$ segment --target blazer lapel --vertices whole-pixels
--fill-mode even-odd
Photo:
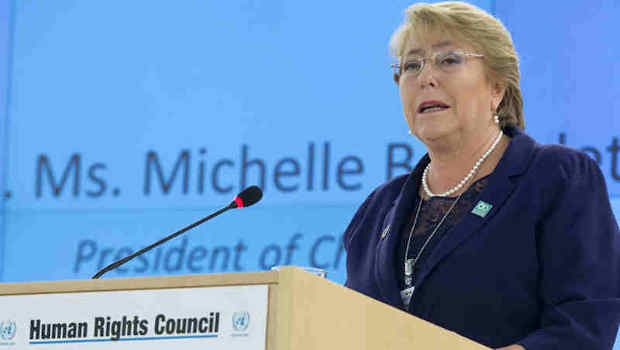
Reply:
[[[375,263],[375,277],[380,291],[384,300],[393,306],[398,307],[403,306],[398,285],[397,271],[395,268],[395,255],[400,239],[400,234],[403,226],[407,221],[418,200],[417,192],[422,171],[429,161],[427,154],[418,164],[409,176],[403,186],[401,191],[392,204],[392,206],[385,217],[381,231],[382,237],[379,239],[376,250]]]
[[[533,153],[535,142],[517,128],[509,128],[506,133],[513,138],[497,167],[489,178],[488,184],[476,200],[474,205],[482,201],[492,205],[491,209],[482,217],[471,212],[467,213],[456,226],[451,229],[434,250],[420,273],[416,285],[419,286],[441,261],[447,257],[451,252],[482,228],[500,209],[514,189],[518,183],[511,178],[524,172]]]

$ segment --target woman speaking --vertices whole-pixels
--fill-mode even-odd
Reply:
[[[407,9],[405,22],[393,35],[390,46],[399,63],[394,65],[394,78],[399,89],[405,117],[411,133],[427,146],[428,151],[411,173],[391,180],[373,191],[359,209],[345,232],[344,243],[347,250],[347,277],[346,286],[492,348],[539,350],[556,349],[595,350],[612,348],[620,320],[620,234],[611,210],[603,176],[597,164],[583,153],[557,145],[541,145],[525,134],[519,78],[518,59],[509,33],[498,20],[474,6],[457,2],[415,4]]]

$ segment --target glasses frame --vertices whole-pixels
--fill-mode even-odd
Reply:
[[[421,74],[424,69],[426,65],[426,61],[430,60],[432,66],[436,65],[434,61],[439,54],[447,54],[451,53],[460,54],[466,57],[478,57],[483,59],[484,55],[479,53],[471,52],[456,50],[457,51],[436,52],[428,56],[421,57],[421,66],[419,71],[415,75],[416,78]],[[401,74],[402,68],[402,64],[407,61],[399,60],[399,62],[391,64],[390,66],[393,70],[395,75],[399,78],[403,75]]]

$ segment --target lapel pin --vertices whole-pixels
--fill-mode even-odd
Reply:
[[[478,201],[478,202],[472,210],[471,213],[472,213],[479,216],[483,218],[486,216],[493,206],[492,204],[487,203],[483,201]]]
[[[386,226],[381,235],[381,239],[383,239],[388,235],[390,227],[390,225]]]

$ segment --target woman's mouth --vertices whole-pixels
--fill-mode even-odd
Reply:
[[[419,105],[417,110],[419,114],[430,113],[432,113],[444,110],[450,108],[450,106],[440,101],[424,101]]]

